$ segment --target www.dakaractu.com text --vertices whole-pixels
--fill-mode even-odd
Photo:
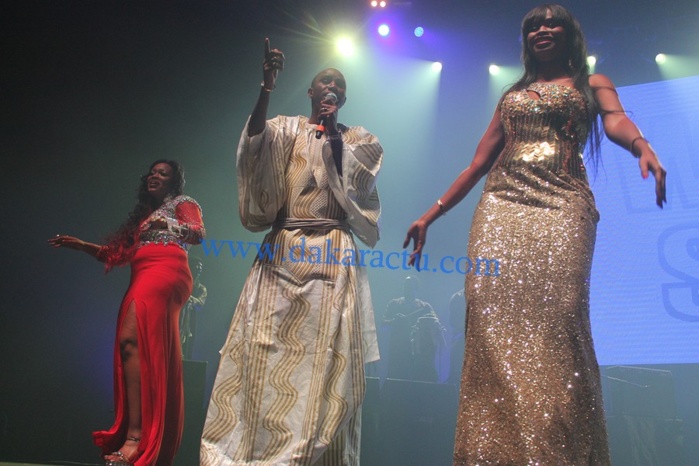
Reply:
[[[358,249],[348,248],[344,249],[333,247],[331,240],[327,239],[322,247],[316,245],[308,246],[304,237],[285,252],[281,252],[278,244],[228,240],[203,240],[202,245],[205,256],[229,256],[234,259],[259,258],[260,260],[272,262],[276,259],[282,262],[318,264],[332,264],[373,268],[385,268],[391,270],[408,270],[412,268],[409,264],[410,254],[407,250],[386,252],[378,249]],[[491,258],[472,257],[443,255],[436,261],[430,258],[429,254],[423,253],[420,262],[420,271],[440,273],[499,277],[501,273],[499,260]]]

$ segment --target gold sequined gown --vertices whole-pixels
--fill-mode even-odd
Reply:
[[[610,464],[598,366],[594,351],[589,318],[589,282],[598,215],[580,154],[587,138],[585,101],[576,89],[556,84],[533,83],[525,90],[511,92],[503,99],[500,110],[506,136],[506,145],[490,171],[471,228],[468,255],[475,263],[477,258],[497,259],[500,270],[472,271],[467,276],[467,337],[456,438],[454,465],[606,465]]]

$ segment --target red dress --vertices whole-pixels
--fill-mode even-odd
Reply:
[[[183,195],[168,199],[142,223],[137,250],[131,259],[131,282],[121,304],[117,325],[117,336],[114,351],[114,375],[115,423],[109,430],[93,432],[93,440],[105,455],[118,450],[126,441],[128,422],[127,399],[119,343],[119,333],[129,306],[135,302],[141,382],[142,433],[138,448],[140,457],[134,462],[134,466],[170,466],[180,443],[183,427],[184,405],[181,350],[179,336],[179,312],[192,291],[192,280],[187,257],[187,250],[190,245],[200,243],[204,235],[201,209],[194,199]],[[169,229],[164,230],[147,230],[150,218],[167,217]],[[109,250],[105,250],[97,257],[109,263]]]

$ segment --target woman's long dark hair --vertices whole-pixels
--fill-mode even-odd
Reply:
[[[160,204],[148,193],[147,180],[155,166],[162,163],[168,164],[172,169],[172,186],[167,196],[177,196],[183,193],[185,182],[184,169],[180,163],[174,160],[160,159],[151,164],[147,173],[141,176],[137,197],[138,201],[133,210],[128,214],[127,219],[116,231],[107,237],[107,243],[109,251],[106,261],[108,270],[117,265],[124,265],[129,261],[134,252],[134,247],[136,243],[136,233],[140,227],[141,222],[149,216]]]
[[[506,93],[515,90],[521,90],[536,80],[538,72],[538,63],[530,50],[526,39],[529,32],[544,23],[550,10],[553,22],[561,25],[564,29],[566,36],[567,54],[564,58],[575,87],[582,95],[587,104],[588,156],[596,171],[600,156],[601,136],[598,119],[600,109],[589,82],[590,71],[587,61],[587,47],[581,26],[575,17],[565,8],[556,4],[543,4],[534,8],[523,18],[521,30],[522,36],[522,62],[525,70],[520,78]]]

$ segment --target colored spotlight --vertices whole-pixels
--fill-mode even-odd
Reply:
[[[379,8],[384,8],[387,6],[387,2],[384,0],[380,1],[376,0],[372,0],[370,3],[370,5],[372,8],[376,8],[381,7]]]
[[[340,38],[336,43],[336,49],[341,55],[346,56],[350,56],[354,54],[354,45],[352,41],[348,38]]]
[[[432,65],[432,69],[434,72],[438,72],[442,70],[442,63],[440,62],[434,62]]]
[[[414,35],[419,38],[420,37],[422,37],[424,33],[424,29],[423,28],[418,26],[419,27],[416,27],[414,31]]]
[[[499,74],[501,70],[500,71],[500,67],[494,64],[491,64],[489,67],[489,71],[490,75],[495,76]]]
[[[377,29],[380,36],[385,37],[389,35],[390,31],[390,29],[388,25],[386,24],[381,24]]]
[[[661,53],[660,53],[656,55],[655,60],[658,65],[661,65],[667,62],[667,57],[665,54]]]

